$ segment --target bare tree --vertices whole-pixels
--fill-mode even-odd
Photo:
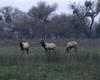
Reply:
[[[72,4],[71,7],[73,10],[73,14],[77,16],[79,17],[77,18],[80,18],[82,23],[84,23],[85,18],[90,18],[91,19],[90,24],[88,29],[89,35],[88,37],[92,37],[92,32],[94,20],[99,13],[100,11],[100,0],[98,0],[96,4],[92,1],[85,1],[84,6],[78,5],[76,5]]]

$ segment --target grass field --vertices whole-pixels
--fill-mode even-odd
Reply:
[[[73,50],[69,53],[66,53],[64,46],[57,47],[56,50],[57,51],[54,55],[54,53],[48,53],[50,54],[48,58],[46,55],[46,54],[42,48],[37,46],[37,47],[32,46],[30,50],[30,54],[29,55],[25,54],[22,54],[19,47],[12,44],[11,46],[5,44],[4,46],[0,47],[0,80],[100,80],[100,47],[95,45],[95,43],[91,43],[94,45],[89,47],[87,46],[92,44],[85,45],[83,45],[83,43],[79,42],[81,43],[79,44],[84,46],[80,46],[77,53],[76,54]],[[88,43],[89,41],[86,43],[83,41],[86,44]],[[2,44],[3,46],[3,43]]]

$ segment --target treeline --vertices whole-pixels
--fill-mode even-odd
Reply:
[[[38,3],[37,6],[33,6],[27,13],[20,10],[21,9],[14,8],[10,6],[7,6],[0,9],[0,13],[3,13],[1,14],[0,14],[2,17],[2,14],[5,19],[4,19],[1,17],[0,18],[0,38],[3,39],[9,38],[11,39],[15,39],[19,37],[22,38],[40,38],[41,36],[47,38],[99,38],[100,36],[100,20],[97,21],[99,22],[95,22],[95,20],[99,14],[100,10],[100,0],[98,0],[97,3],[94,4],[94,2],[88,1],[85,2],[84,5],[80,5],[72,4],[70,6],[70,10],[72,10],[72,12],[71,14],[67,14],[63,13],[59,15],[55,13],[56,10],[58,6],[56,4],[52,5],[50,5],[43,1]],[[64,11],[67,12],[67,11],[68,10]]]

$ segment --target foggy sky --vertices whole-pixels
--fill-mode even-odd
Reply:
[[[47,4],[53,5],[51,4],[57,3],[58,7],[56,11],[56,13],[59,13],[57,14],[62,13],[68,13],[69,11],[69,4],[74,3],[72,2],[81,3],[84,1],[87,1],[85,0],[1,0],[0,3],[0,8],[7,6],[11,6],[17,8],[18,8],[23,11],[26,12],[33,6],[37,4],[39,1],[43,1],[47,2]]]

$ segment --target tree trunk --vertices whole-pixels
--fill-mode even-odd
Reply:
[[[91,23],[89,27],[89,30],[90,38],[94,37],[92,35],[92,29],[94,21],[94,18],[91,18]]]

